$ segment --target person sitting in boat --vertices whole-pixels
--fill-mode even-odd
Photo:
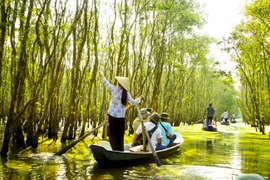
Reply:
[[[227,124],[228,122],[229,114],[226,109],[225,110],[221,116],[222,117],[224,118],[224,123]]]
[[[168,122],[170,119],[169,115],[165,112],[161,113],[161,122],[159,122],[158,126],[161,130],[162,138],[162,143],[168,147],[172,146],[175,139],[176,139],[176,135],[172,133],[172,127],[170,123]]]
[[[226,124],[225,121],[224,117],[223,119],[222,117],[222,124]]]
[[[168,146],[162,145],[162,141],[161,130],[157,127],[155,131],[152,134],[150,138],[151,140],[152,145],[154,146],[155,150],[159,150],[164,149]],[[146,131],[150,131],[156,126],[158,126],[158,124],[160,121],[160,115],[157,113],[153,113],[148,120],[149,120],[148,122],[144,123],[144,124]],[[137,129],[134,135],[134,137],[132,145],[133,147],[138,137],[142,132],[142,124],[140,124]],[[151,151],[151,148],[149,142],[148,142],[146,147],[148,151]]]
[[[203,127],[206,128],[207,128],[207,120],[206,118],[203,122]]]
[[[151,114],[152,113],[148,112],[146,108],[142,108],[140,111],[142,117],[145,122]],[[136,117],[136,118],[133,122],[132,126],[133,130],[133,132],[137,132],[136,131],[138,127],[141,123],[141,119],[138,117]]]
[[[231,122],[233,123],[237,122],[235,120],[235,114],[234,111],[231,117]]]

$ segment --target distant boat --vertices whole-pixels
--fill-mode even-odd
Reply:
[[[206,131],[217,131],[217,127],[212,126],[208,126],[207,128],[207,126],[203,126],[202,129]]]
[[[224,119],[221,121],[222,126],[223,125],[230,125],[230,123],[228,119],[226,123]]]
[[[111,149],[109,142],[105,141],[102,141],[102,142],[96,145],[91,145],[90,148],[94,157],[94,158],[97,162],[99,167],[102,168],[112,168],[130,166],[146,163],[152,162],[156,160],[155,159],[152,153],[153,152],[141,152],[119,151],[115,151]],[[177,139],[173,142],[175,142],[173,146],[162,150],[156,151],[157,156],[161,159],[169,156],[179,151],[180,147],[184,140],[181,136],[182,139]]]
[[[206,118],[203,122],[203,124],[202,129],[206,131],[217,131],[217,127],[215,125],[214,127],[215,122],[212,120],[213,122],[212,123],[213,125],[211,125],[207,126],[207,121]]]

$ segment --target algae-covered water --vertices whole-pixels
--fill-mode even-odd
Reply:
[[[189,126],[182,126],[174,128],[174,130],[180,130],[181,134],[185,141],[181,147],[181,151],[167,158],[161,160],[162,166],[158,168],[155,163],[145,164],[132,167],[109,169],[99,169],[88,147],[93,143],[95,143],[98,139],[91,136],[87,137],[84,141],[79,143],[69,151],[59,157],[53,154],[62,148],[58,141],[56,144],[51,144],[51,140],[40,139],[41,144],[38,149],[34,150],[28,149],[19,154],[10,156],[8,159],[0,159],[0,179],[6,180],[21,179],[56,179],[60,180],[69,179],[141,179],[170,180],[174,179],[193,180],[224,180],[233,180],[238,175],[242,173],[255,173],[260,175],[266,179],[270,179],[270,140],[268,135],[262,135],[253,128],[240,122],[227,126],[218,124],[218,132],[213,132],[203,131],[200,124]],[[126,135],[125,142],[131,142],[134,135],[128,136]],[[3,127],[0,127],[1,133],[0,139],[3,138]],[[268,126],[266,132],[270,131]]]

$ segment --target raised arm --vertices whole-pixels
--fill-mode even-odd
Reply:
[[[111,90],[116,86],[113,85],[109,82],[108,81],[105,77],[102,72],[99,72],[99,77],[101,78],[104,85]]]

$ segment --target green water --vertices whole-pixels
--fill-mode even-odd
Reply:
[[[60,180],[69,179],[148,179],[162,180],[164,179],[205,180],[207,179],[212,180],[233,180],[238,175],[242,173],[258,173],[266,179],[270,179],[270,141],[268,135],[262,135],[249,126],[242,123],[237,123],[226,126],[218,124],[218,132],[210,132],[201,130],[201,125],[185,126],[174,128],[174,130],[179,130],[185,141],[181,147],[181,151],[167,158],[161,160],[162,166],[158,167],[153,163],[131,167],[112,169],[99,169],[89,149],[89,145],[95,142],[91,136],[84,141],[79,143],[73,148],[62,156],[54,156],[53,154],[61,149],[59,143],[51,144],[51,141],[44,141],[36,151],[29,149],[19,154],[10,156],[7,160],[0,159],[0,179],[8,180],[29,179],[56,179]],[[133,136],[126,136],[126,142],[131,142]],[[0,138],[4,137],[2,132]]]

